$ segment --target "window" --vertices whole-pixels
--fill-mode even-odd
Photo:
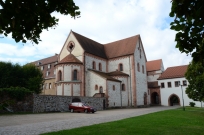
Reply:
[[[161,88],[165,88],[165,87],[164,83],[161,83]]]
[[[119,71],[123,71],[123,64],[119,64]]]
[[[48,69],[52,68],[51,67],[51,64],[48,64]]]
[[[103,93],[103,88],[104,87],[100,86],[100,93]]]
[[[54,74],[55,76],[56,72],[54,69]]]
[[[44,87],[45,90],[47,86],[47,85],[45,82]]]
[[[41,66],[41,70],[45,69],[43,68],[45,67]]]
[[[102,67],[100,62],[99,65],[99,70],[102,71]]]
[[[51,83],[49,83],[49,89],[51,89]]]
[[[74,70],[73,75],[73,80],[77,80],[77,70]]]
[[[58,73],[58,80],[61,81],[62,81],[62,72],[60,70]]]
[[[122,91],[125,91],[125,84],[122,84]]]
[[[96,69],[95,66],[96,68],[95,64],[95,61],[93,61],[92,65],[92,69]]]
[[[98,90],[98,85],[95,85],[95,90]]]
[[[172,87],[171,86],[171,82],[166,83],[168,84],[168,88]]]
[[[115,85],[113,85],[113,90],[115,90]]]
[[[183,80],[183,86],[187,86],[187,81],[185,80]]]
[[[138,62],[137,65],[138,72],[140,72],[140,66]]]
[[[142,72],[144,75],[144,65],[142,65]]]
[[[175,81],[175,87],[179,87],[180,82],[179,81]]]
[[[49,76],[50,72],[48,70],[46,73],[46,76]]]
[[[45,85],[43,83],[42,88],[43,89],[45,89]]]

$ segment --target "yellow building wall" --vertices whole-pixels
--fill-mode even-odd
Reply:
[[[44,95],[56,95],[55,82],[55,78],[51,78],[53,79],[48,79],[44,80],[45,82],[44,81],[44,86],[41,94]],[[49,88],[49,84],[51,83],[51,88]]]

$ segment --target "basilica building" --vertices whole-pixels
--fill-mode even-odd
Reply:
[[[49,95],[75,96],[94,97],[106,97],[106,103],[108,107],[115,107],[142,106],[150,104],[150,98],[148,90],[147,77],[146,64],[147,60],[140,35],[134,36],[106,44],[102,44],[95,41],[79,34],[71,30],[60,52],[51,57],[40,60],[34,62],[42,71],[44,73],[45,81],[42,94]]]

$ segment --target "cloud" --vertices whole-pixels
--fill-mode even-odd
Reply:
[[[49,29],[49,31],[44,30],[41,36],[42,42],[39,43],[39,45],[33,45],[29,43],[25,44],[24,46],[17,44],[0,43],[3,47],[0,51],[0,55],[3,55],[7,57],[19,59],[19,62],[25,62],[37,60],[52,56],[56,53],[59,53],[71,29],[76,32],[87,37],[92,39],[100,43],[106,43],[111,42],[122,39],[139,34],[141,36],[146,55],[148,60],[159,59],[163,59],[164,65],[165,67],[179,65],[188,64],[191,59],[190,57],[180,53],[175,47],[176,43],[174,41],[175,35],[174,31],[170,30],[169,21],[170,20],[169,14],[171,7],[170,1],[158,0],[128,0],[124,1],[112,0],[105,0],[101,1],[89,0],[85,1],[75,0],[76,5],[80,7],[81,17],[74,19],[69,16],[60,15],[59,13],[53,13],[53,15],[59,18],[59,25],[54,29]]]

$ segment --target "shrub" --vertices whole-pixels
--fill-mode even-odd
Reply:
[[[194,102],[190,102],[189,104],[192,108],[193,106],[194,108],[195,104]]]

